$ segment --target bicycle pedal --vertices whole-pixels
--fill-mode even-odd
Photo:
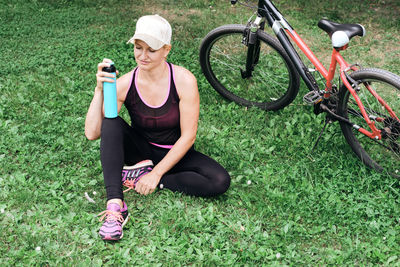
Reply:
[[[319,93],[321,92],[314,91],[310,91],[310,92],[303,96],[303,100],[305,104],[309,105],[313,105],[318,103],[323,100],[323,94]]]

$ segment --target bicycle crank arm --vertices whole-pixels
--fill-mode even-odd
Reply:
[[[343,117],[338,115],[328,108],[325,104],[321,103],[320,105],[320,109],[323,111],[327,112],[330,116],[339,121],[345,122],[353,127],[358,130],[361,127],[353,123],[347,119]]]

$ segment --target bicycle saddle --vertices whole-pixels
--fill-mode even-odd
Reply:
[[[324,19],[323,19],[318,22],[318,27],[325,31],[331,37],[333,46],[336,48],[342,47],[348,43],[352,37],[357,36],[361,36],[361,37],[365,36],[365,29],[362,25],[358,24],[342,24],[334,22]]]

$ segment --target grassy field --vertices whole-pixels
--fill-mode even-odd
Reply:
[[[301,96],[308,91],[302,83],[298,99],[282,111],[266,112],[256,109],[247,109],[226,101],[213,90],[202,75],[198,61],[198,48],[202,38],[214,27],[230,23],[245,23],[253,11],[237,6],[231,9],[229,1],[141,0],[134,1],[0,0],[0,259],[0,266],[120,266],[124,264],[160,266],[200,265],[207,266],[234,265],[244,266],[279,265],[383,265],[400,266],[400,198],[399,181],[367,169],[353,154],[343,137],[338,124],[331,124],[314,153],[309,154],[322,126],[323,118],[313,115],[311,107],[303,105]],[[139,16],[156,12],[166,17],[174,28],[173,49],[168,61],[189,68],[198,79],[201,101],[200,118],[196,149],[214,158],[227,168],[232,177],[231,187],[225,195],[212,199],[195,198],[163,190],[142,198],[131,192],[126,197],[133,220],[127,224],[123,240],[116,243],[104,243],[97,234],[100,224],[96,215],[105,208],[105,193],[99,156],[99,141],[87,141],[84,135],[84,123],[86,112],[94,91],[96,66],[104,57],[113,59],[121,73],[128,72],[135,66],[132,47],[124,43],[133,35],[136,20]],[[330,39],[316,25],[321,16],[340,22],[363,23],[367,31],[366,38],[355,38],[345,55],[349,62],[359,62],[366,66],[384,68],[400,75],[399,49],[400,3],[394,0],[274,1],[324,63],[329,63]],[[89,203],[83,195],[86,191],[97,203]],[[127,112],[123,109],[121,116],[128,118]]]

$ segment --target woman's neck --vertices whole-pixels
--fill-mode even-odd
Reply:
[[[165,61],[163,61],[163,62],[154,68],[148,70],[141,68],[140,69],[140,78],[146,81],[150,81],[149,82],[161,79],[165,74],[168,67]]]

